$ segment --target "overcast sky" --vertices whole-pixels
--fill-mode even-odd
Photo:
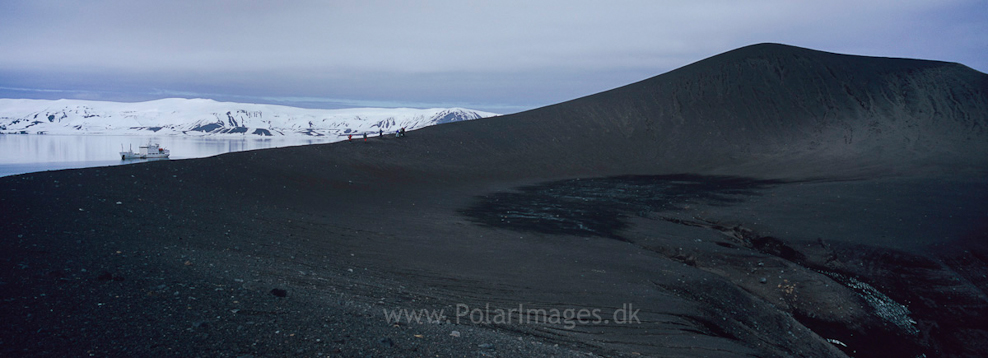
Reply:
[[[614,1],[464,1],[332,1],[88,0],[82,1],[0,0],[0,98],[74,98],[120,101],[181,97],[330,108],[351,107],[466,107],[505,114],[560,102],[635,82],[738,47],[761,42],[775,42],[840,53],[956,61],[988,73],[988,0],[918,0]]]

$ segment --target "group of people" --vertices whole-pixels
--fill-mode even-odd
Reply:
[[[397,130],[396,131],[396,137],[404,137],[406,131],[405,127],[403,127]],[[366,143],[367,139],[367,134],[365,131],[363,134],[363,139]],[[383,137],[383,129],[379,129],[379,137]],[[348,137],[348,141],[352,141],[353,138],[353,134],[349,134]]]

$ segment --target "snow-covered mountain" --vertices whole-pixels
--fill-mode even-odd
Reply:
[[[274,105],[219,102],[207,99],[183,99],[173,98],[136,103],[128,103],[76,100],[50,100],[0,99],[0,134],[87,134],[128,135],[141,134],[207,136],[335,136],[358,135],[363,133],[376,134],[382,130],[386,133],[393,133],[402,127],[412,130],[432,125],[495,116],[497,114],[459,108],[445,108],[423,109],[400,108],[308,109]]]

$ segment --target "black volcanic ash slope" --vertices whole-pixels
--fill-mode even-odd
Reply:
[[[959,64],[933,61],[841,55],[776,44],[759,44],[731,51],[640,82],[564,103],[515,114],[416,130],[406,141],[391,141],[387,145],[296,148],[272,153],[277,159],[259,163],[259,171],[284,170],[286,161],[295,161],[291,169],[305,171],[307,176],[322,171],[322,159],[360,169],[353,174],[409,178],[437,174],[452,178],[492,178],[516,180],[635,174],[675,174],[684,172],[752,176],[767,178],[822,176],[855,176],[939,169],[976,169],[988,166],[988,75]],[[326,175],[343,177],[339,169]]]
[[[497,161],[491,166],[500,170],[528,163],[530,169],[550,175],[577,173],[581,174],[704,171],[712,170],[763,176],[818,173],[823,162],[841,165],[850,175],[880,163],[883,169],[941,163],[983,166],[988,155],[988,76],[960,64],[931,61],[841,55],[775,44],[761,44],[734,50],[641,82],[591,96],[519,114],[427,130],[415,135],[454,138],[464,145],[449,143],[451,148],[478,148],[484,156]],[[765,163],[756,173],[721,168],[748,163]],[[816,167],[794,168],[782,167],[794,161],[811,161]]]
[[[582,355],[587,349],[601,355],[712,356],[976,356],[988,348],[988,280],[988,229],[983,223],[988,191],[982,177],[988,166],[988,75],[951,63],[841,55],[766,43],[731,51],[638,83],[556,105],[507,116],[437,126],[411,132],[406,137],[234,153],[208,158],[0,177],[0,354],[7,356],[291,356],[332,355],[355,356]],[[642,322],[629,325],[478,324],[389,324],[380,310],[470,307],[599,308],[608,313],[629,303],[641,309]]]

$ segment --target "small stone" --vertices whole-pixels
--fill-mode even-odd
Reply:
[[[494,345],[489,343],[478,344],[478,348],[483,349],[492,350],[494,349]]]
[[[378,342],[384,346],[387,347],[392,347],[394,346],[394,342],[389,338],[385,337],[386,338],[380,338]]]
[[[763,277],[761,278],[760,278],[759,282],[763,284],[767,283],[767,278]]]
[[[450,333],[450,336],[455,337],[460,337],[461,333],[458,331],[455,330]]]
[[[277,297],[287,297],[287,291],[283,289],[281,289],[275,288],[270,291],[272,295],[276,296]]]

